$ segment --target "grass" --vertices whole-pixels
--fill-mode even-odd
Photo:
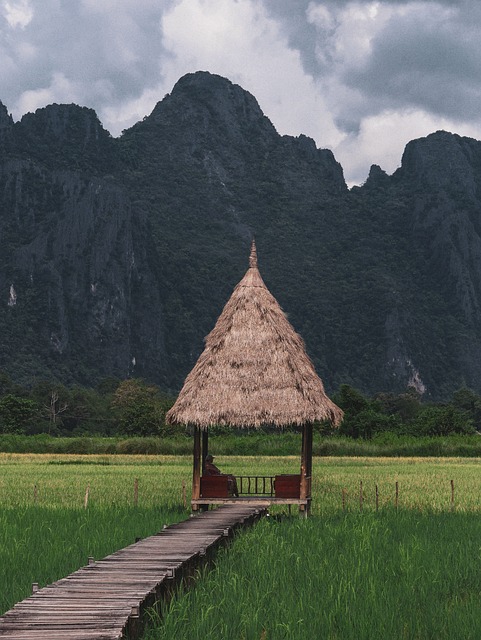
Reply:
[[[0,434],[0,451],[6,453],[125,455],[171,455],[176,456],[191,455],[192,447],[192,437],[184,432],[174,436],[125,438],[119,437],[54,437],[43,434],[32,436]],[[481,457],[481,437],[477,435],[457,435],[426,437],[402,436],[387,432],[378,434],[370,440],[352,439],[347,437],[333,436],[325,437],[315,432],[313,448],[314,455],[336,457],[348,456],[391,457],[405,456],[464,457]],[[298,455],[300,448],[300,434],[289,432],[271,434],[254,431],[245,431],[241,433],[214,435],[209,436],[211,448],[221,455],[272,456]]]
[[[87,563],[88,557],[101,558],[135,541],[136,537],[144,537],[160,530],[163,524],[185,519],[190,511],[183,508],[182,483],[189,478],[187,461],[165,457],[161,460],[150,456],[138,457],[38,456],[34,455],[2,454],[0,461],[0,612],[4,612],[31,593],[31,582],[38,582],[40,587],[65,576]],[[138,505],[134,505],[134,482],[138,479]],[[84,508],[87,485],[89,489],[88,509]]]
[[[88,557],[102,558],[116,550],[133,543],[137,537],[145,537],[160,529],[164,522],[168,523],[185,517],[178,511],[148,507],[134,509],[127,507],[111,507],[105,506],[85,509],[62,507],[41,507],[5,508],[0,513],[0,611],[4,612],[31,593],[32,582],[38,582],[40,587],[66,576],[87,563]]]
[[[156,456],[100,456],[9,454],[0,454],[0,466],[3,472],[0,476],[0,505],[15,507],[34,504],[35,486],[37,487],[37,505],[53,508],[66,507],[83,507],[86,489],[89,485],[89,505],[95,506],[112,505],[133,506],[135,478],[139,483],[139,506],[177,508],[181,502],[182,482],[189,482],[191,474],[190,465],[190,457]]]
[[[193,590],[179,595],[164,609],[162,622],[152,611],[152,626],[145,640],[237,638],[247,640],[292,640],[308,638],[321,638],[327,640],[425,640],[429,638],[440,640],[473,639],[481,637],[480,539],[481,527],[478,516],[471,514],[396,512],[391,509],[378,513],[341,513],[306,520],[291,519],[280,522],[273,519],[266,520],[236,539],[231,549],[219,555],[214,570],[201,576]]]
[[[355,511],[360,510],[360,485],[362,481],[363,499],[363,511],[376,509],[376,484],[378,488],[379,509],[395,506],[395,487],[398,482],[398,503],[400,508],[415,510],[419,512],[450,511],[452,505],[451,480],[454,488],[454,509],[459,512],[481,512],[481,458],[377,458],[363,457],[345,458],[316,458],[314,462],[313,479],[314,513],[324,515],[335,512],[342,508],[342,493],[345,489],[346,510]]]
[[[175,598],[166,610],[163,623],[156,622],[146,638],[235,638],[264,640],[309,637],[332,639],[465,639],[481,637],[479,612],[481,605],[481,458],[318,457],[314,458],[313,515],[308,521],[280,516],[281,508],[272,509],[273,516],[235,539],[231,549],[220,554],[213,572],[201,575],[194,590]],[[164,523],[186,518],[189,512],[183,507],[182,482],[190,496],[191,456],[59,455],[0,454],[0,610],[5,610],[30,593],[32,581],[44,585],[86,564],[89,555],[99,558],[161,528]],[[240,475],[290,473],[298,471],[299,456],[227,456],[220,453],[215,460],[222,470]],[[399,509],[394,509],[395,483],[399,486]],[[134,483],[137,478],[139,489],[138,505],[134,506]],[[88,509],[84,509],[85,490],[89,486]],[[454,484],[454,510],[451,504],[451,479]],[[362,513],[359,498],[361,480],[363,488]],[[375,499],[376,484],[379,497],[378,512]]]
[[[190,493],[191,471],[191,456],[175,456],[69,455],[0,454],[0,507],[21,508],[32,506],[55,508],[83,508],[86,489],[89,485],[89,507],[112,506],[133,507],[135,479],[139,479],[139,507],[177,509],[182,502],[182,485],[185,484],[187,498]],[[360,481],[363,483],[363,509],[375,509],[375,487],[378,486],[380,509],[394,504],[396,481],[399,488],[399,507],[445,511],[451,507],[451,479],[454,483],[456,511],[477,511],[481,510],[481,458],[429,458],[315,457],[313,463],[313,514],[336,513],[342,506],[342,494],[344,489],[346,510],[359,510]],[[300,459],[296,456],[228,456],[218,455],[215,460],[222,470],[239,475],[274,475],[278,473],[297,473]]]

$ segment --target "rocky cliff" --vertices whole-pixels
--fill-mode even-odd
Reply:
[[[309,137],[280,136],[251,95],[222,77],[200,72],[183,77],[150,115],[115,140],[105,131],[93,111],[73,105],[51,105],[14,123],[0,102],[0,227],[2,254],[0,265],[0,367],[21,382],[47,377],[93,385],[104,376],[142,376],[175,391],[201,351],[203,340],[246,267],[250,238],[255,235],[264,279],[306,341],[308,350],[329,390],[346,381],[365,391],[398,390],[410,384],[438,399],[464,383],[481,391],[481,290],[481,195],[481,143],[441,131],[407,145],[401,168],[390,176],[374,165],[364,187],[347,190],[341,168],[330,151],[318,149]]]

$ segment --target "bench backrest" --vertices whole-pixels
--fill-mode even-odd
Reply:
[[[228,477],[224,475],[213,475],[211,476],[202,476],[200,480],[201,497],[208,498],[218,498],[229,497]]]
[[[275,475],[275,498],[300,498],[300,475],[286,475]]]

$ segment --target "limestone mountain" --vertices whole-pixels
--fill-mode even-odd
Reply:
[[[347,189],[341,168],[329,150],[318,149],[310,138],[279,135],[252,95],[223,78],[204,72],[185,75],[147,117],[114,140],[92,110],[72,105],[51,105],[14,122],[0,102],[0,367],[22,383],[45,377],[91,385],[108,376],[141,376],[176,391],[202,350],[203,341],[246,267],[251,237],[255,234],[263,278],[305,340],[318,372],[330,390],[345,381],[367,392],[402,389],[409,383],[438,399],[464,383],[481,392],[481,143],[441,131],[407,145],[400,168],[391,177],[374,165],[364,186]]]

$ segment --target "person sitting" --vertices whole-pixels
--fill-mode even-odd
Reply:
[[[227,475],[228,481],[228,485],[229,495],[239,496],[236,479],[233,475],[227,474],[223,474],[219,468],[213,463],[214,457],[209,453],[205,458],[205,462],[203,475],[207,476],[222,475]]]

